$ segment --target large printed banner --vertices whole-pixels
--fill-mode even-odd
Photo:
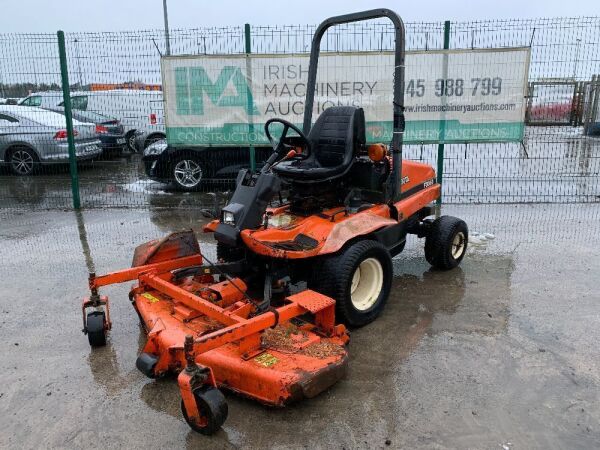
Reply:
[[[269,118],[280,117],[298,125],[302,125],[309,63],[309,55],[198,55],[163,57],[161,63],[168,142],[173,145],[240,146],[268,144],[262,126]],[[406,122],[405,143],[505,142],[523,140],[525,103],[530,53],[530,48],[508,48],[504,49],[422,51],[407,53],[404,88]],[[367,124],[367,138],[369,142],[390,142],[392,134],[393,58],[392,52],[361,52],[357,53],[322,53],[319,60],[313,116],[313,122],[323,110],[333,105],[352,105],[364,107]]]

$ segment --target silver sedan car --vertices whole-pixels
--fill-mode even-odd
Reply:
[[[33,173],[40,164],[65,163],[69,161],[65,116],[54,112],[35,107],[8,105],[0,105],[0,163],[8,164],[10,170],[17,175],[28,175]],[[81,122],[73,120],[76,156],[78,161],[94,158],[102,153],[102,148],[95,132],[95,124]]]

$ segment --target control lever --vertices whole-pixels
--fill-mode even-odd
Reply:
[[[297,153],[296,150],[292,149],[281,159],[273,164],[270,168],[272,169],[275,166],[282,162],[293,158],[298,155],[298,151]]]

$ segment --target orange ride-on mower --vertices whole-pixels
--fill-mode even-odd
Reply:
[[[440,185],[436,183],[434,170],[428,165],[402,160],[404,55],[404,28],[401,19],[392,11],[381,9],[326,19],[317,29],[312,42],[303,130],[282,119],[271,119],[265,125],[265,131],[275,151],[258,173],[241,170],[232,199],[222,210],[219,219],[209,223],[204,231],[214,233],[217,245],[217,259],[212,261],[203,254],[192,231],[176,233],[137,247],[131,268],[101,276],[90,275],[91,296],[83,302],[84,329],[92,346],[104,345],[111,324],[108,298],[98,295],[100,286],[137,280],[129,295],[149,338],[135,365],[150,378],[177,372],[184,418],[195,431],[212,434],[225,422],[228,410],[221,388],[235,392],[269,405],[282,406],[302,398],[313,397],[337,382],[346,373],[348,336],[346,326],[359,327],[371,322],[382,312],[392,285],[392,258],[403,250],[408,232],[425,238],[425,257],[432,266],[449,270],[458,265],[466,252],[468,232],[465,222],[446,215],[433,220],[433,203],[440,195]],[[390,145],[366,145],[364,111],[356,107],[332,107],[325,110],[311,127],[320,40],[330,26],[387,16],[394,24],[396,37],[393,114],[393,138]],[[278,140],[272,136],[276,124],[281,129]]]

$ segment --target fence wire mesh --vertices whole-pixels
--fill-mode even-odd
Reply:
[[[446,144],[444,161],[444,201],[451,203],[574,202],[600,202],[600,148],[598,108],[600,61],[600,17],[460,22],[451,23],[450,49],[531,47],[525,137],[522,143]],[[212,204],[232,187],[238,169],[249,165],[249,152],[247,147],[213,151],[210,157],[200,157],[191,149],[187,158],[161,153],[161,158],[143,156],[161,151],[161,139],[165,136],[160,58],[166,51],[163,31],[133,31],[116,33],[66,33],[69,79],[75,119],[90,126],[76,125],[81,204],[84,208],[166,206],[195,207]],[[0,34],[0,104],[0,129],[0,208],[70,208],[72,204],[70,178],[62,137],[64,126],[47,117],[52,114],[38,110],[32,122],[47,121],[42,138],[36,125],[25,123],[23,106],[9,105],[18,101],[29,107],[62,112],[62,98],[57,39],[54,34]],[[244,26],[172,30],[170,34],[171,54],[229,55],[246,53],[246,42]],[[346,24],[327,31],[322,43],[322,51],[391,51],[394,45],[393,27],[382,21],[372,21],[361,24]],[[270,54],[307,53],[316,27],[312,25],[250,26],[251,53]],[[406,50],[428,51],[443,48],[444,22],[406,24]],[[404,157],[437,165],[437,146],[418,143],[404,146]],[[257,147],[257,161],[264,160],[270,149]],[[87,132],[93,127],[94,137]]]

